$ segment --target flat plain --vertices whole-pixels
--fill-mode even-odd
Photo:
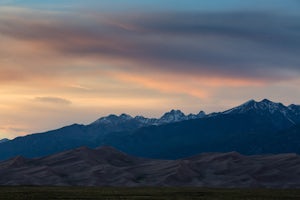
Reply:
[[[198,188],[192,188],[158,187],[128,188],[106,187],[26,187],[19,186],[17,187],[0,187],[0,199],[17,200],[48,200],[52,199],[69,200],[103,199],[108,200],[127,200],[145,199],[162,200],[166,199],[175,200],[192,200],[196,199],[203,200],[282,200],[280,199],[289,200],[296,200],[300,199],[300,189],[220,189]]]

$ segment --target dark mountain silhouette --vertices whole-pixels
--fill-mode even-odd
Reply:
[[[82,146],[87,146],[93,148],[104,145],[114,146],[124,152],[137,156],[152,158],[169,159],[175,159],[190,156],[204,152],[226,152],[235,151],[244,154],[249,155],[271,153],[290,153],[288,152],[300,153],[299,143],[300,139],[299,127],[300,121],[300,106],[294,105],[286,106],[265,99],[259,102],[251,100],[239,106],[223,112],[206,115],[201,112],[196,115],[184,115],[181,111],[173,110],[165,114],[159,119],[150,119],[139,116],[135,118],[125,114],[119,116],[113,115],[101,118],[89,125],[80,125],[76,124],[56,130],[43,133],[30,135],[23,137],[19,137],[13,140],[0,144],[0,159],[7,159],[17,155],[21,155],[29,158],[43,156]]]
[[[194,186],[217,187],[257,187],[280,188],[296,188],[300,187],[300,157],[295,154],[267,155],[263,156],[245,156],[235,152],[223,153],[206,153],[184,159],[176,160],[158,160],[139,158],[128,155],[110,147],[103,147],[95,149],[90,149],[86,147],[82,147],[76,149],[56,154],[46,157],[34,159],[28,159],[19,156],[6,161],[0,162],[0,185],[36,185],[40,186],[44,185],[61,186]]]
[[[130,115],[122,114],[119,116],[111,115],[103,117],[88,125],[83,125],[75,124],[43,133],[39,133],[16,138],[12,140],[0,144],[0,161],[17,155],[21,155],[30,158],[43,156],[83,146],[96,147],[103,144],[104,138],[109,137],[109,133],[125,131],[132,131],[142,127],[154,125],[156,126],[168,123],[172,123],[192,119],[202,118],[205,117],[205,113],[201,111],[197,114],[184,115],[180,110],[172,110],[166,113],[160,119],[150,118],[146,118],[142,116],[131,117]]]

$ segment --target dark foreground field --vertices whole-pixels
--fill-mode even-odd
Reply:
[[[216,189],[194,188],[114,188],[92,187],[0,187],[0,199],[19,200],[33,200],[62,199],[76,200],[87,199],[105,199],[109,200],[118,199],[124,200],[147,199],[161,200],[165,199],[184,200],[202,199],[205,200],[258,200],[277,200],[281,199],[288,200],[300,200],[300,190],[293,190],[291,189],[287,190],[265,189]]]

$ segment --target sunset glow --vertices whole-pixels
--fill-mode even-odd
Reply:
[[[208,112],[221,111],[248,100],[267,98],[285,103],[300,103],[300,26],[299,1],[288,0],[244,1],[240,0],[216,1],[205,1],[191,0],[174,2],[169,0],[163,1],[154,0],[138,1],[133,0],[99,1],[95,0],[79,1],[68,1],[8,0],[0,2],[0,138],[12,138],[21,135],[43,131],[74,123],[87,124],[102,116],[112,113],[118,114],[123,113],[156,117],[171,109],[180,109],[186,113],[197,113],[201,110]]]

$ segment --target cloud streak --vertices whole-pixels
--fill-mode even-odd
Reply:
[[[35,100],[36,101],[44,103],[59,104],[63,104],[67,105],[72,103],[71,101],[63,98],[55,97],[36,97]]]

